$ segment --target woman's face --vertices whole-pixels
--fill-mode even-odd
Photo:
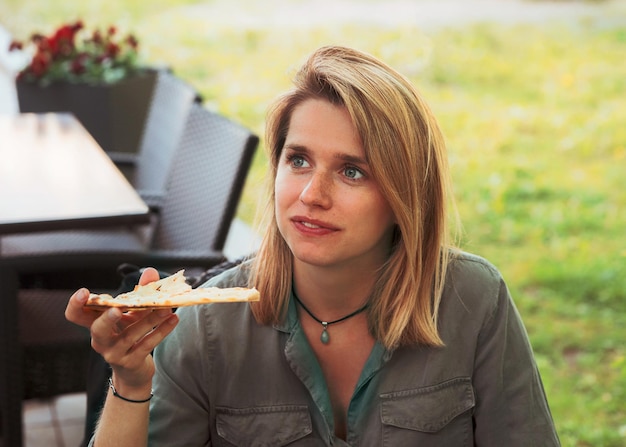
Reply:
[[[279,162],[275,184],[276,217],[279,229],[298,262],[324,267],[344,267],[368,270],[379,268],[389,255],[394,223],[394,217],[392,211],[371,174],[360,139],[346,109],[318,99],[311,99],[302,103],[293,111],[289,128]]]

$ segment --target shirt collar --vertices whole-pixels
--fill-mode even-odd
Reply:
[[[299,324],[295,300],[292,291],[290,295],[285,318],[280,322],[272,326],[277,330],[286,333],[292,333]],[[379,369],[391,358],[393,351],[388,350],[377,340],[367,365],[366,364],[367,373],[372,374]]]
[[[293,296],[293,292],[290,292],[286,315],[281,322],[273,325],[275,329],[281,332],[289,333],[293,332],[294,329],[298,323],[298,319],[296,306],[295,301]]]

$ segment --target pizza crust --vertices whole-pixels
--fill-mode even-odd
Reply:
[[[184,269],[173,275],[142,286],[138,285],[130,292],[120,294],[114,297],[109,294],[91,294],[85,306],[96,309],[103,309],[114,307],[136,310],[143,309],[174,308],[201,304],[221,302],[243,302],[258,301],[260,297],[258,290],[254,288],[235,287],[231,288],[203,287],[192,289],[190,285],[185,282]]]

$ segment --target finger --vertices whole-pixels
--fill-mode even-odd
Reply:
[[[144,269],[140,277],[139,284],[143,285],[159,280],[160,276],[157,270],[151,267],[147,267],[149,268]]]
[[[129,324],[124,329],[118,336],[125,341],[119,343],[120,348],[123,349],[129,350],[144,337],[155,329],[159,325],[163,323],[166,319],[172,315],[172,309],[158,309],[160,310],[147,311],[142,318]],[[116,324],[118,328],[126,322],[121,321]]]
[[[131,310],[123,311],[121,318],[116,325],[118,332],[121,332],[129,326],[142,319],[146,317],[148,313],[154,312],[154,309],[139,309],[137,310]],[[164,309],[165,313],[163,315],[168,315],[171,313],[171,309]]]
[[[123,329],[127,327],[135,322],[145,318],[147,313],[152,311],[149,309],[141,309],[135,310],[124,311],[118,325],[119,328]]]
[[[171,309],[165,309],[153,312],[150,311],[142,313],[143,317],[129,324],[123,320],[124,316],[119,309],[113,308],[108,310],[99,318],[94,323],[91,328],[92,341],[92,345],[95,350],[104,356],[108,363],[115,363],[121,361],[124,357],[133,347],[137,343],[149,333],[166,320],[172,315]]]
[[[108,349],[101,352],[106,362],[115,367],[127,371],[135,371],[140,369],[145,366],[147,357],[150,357],[153,350],[175,327],[178,321],[178,317],[174,314],[163,311],[158,311],[166,317],[159,317],[160,321],[156,326],[152,326],[146,331],[144,321],[140,322],[142,326],[142,331],[137,331],[139,324],[121,334],[117,343]],[[141,333],[140,337],[136,340],[136,333]],[[146,317],[146,321],[151,320]]]
[[[156,347],[160,343],[173,331],[178,323],[178,316],[172,312],[167,318],[145,335],[130,348],[129,355],[136,355],[143,357],[150,354]]]
[[[117,308],[109,308],[96,319],[91,326],[92,345],[96,345],[104,347],[109,347],[115,344],[116,338],[123,330],[123,327],[117,327],[122,318],[122,311]]]
[[[85,288],[81,288],[74,293],[70,298],[66,307],[65,316],[67,320],[79,325],[89,328],[96,319],[100,316],[102,312],[91,309],[84,308],[89,296],[89,291]]]

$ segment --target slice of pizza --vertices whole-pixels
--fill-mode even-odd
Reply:
[[[203,287],[194,289],[186,282],[183,269],[175,274],[145,285],[136,285],[133,291],[120,294],[115,297],[108,294],[91,294],[85,306],[90,308],[101,309],[116,307],[134,310],[152,308],[174,308],[208,303],[223,302],[244,302],[257,301],[261,298],[256,288],[235,287],[231,288]]]

